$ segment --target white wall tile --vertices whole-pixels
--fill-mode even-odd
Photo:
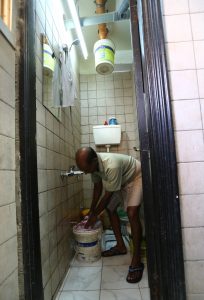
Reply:
[[[0,299],[19,299],[18,279],[18,271],[16,267],[16,270],[5,280],[1,286],[0,293]]]
[[[193,294],[187,293],[187,300],[203,300],[204,298],[204,294]]]
[[[45,126],[45,110],[46,110],[44,106],[37,100],[36,103],[37,110],[36,117],[37,122],[38,122],[44,126]]]
[[[46,169],[46,148],[45,148],[38,146],[37,147],[37,158],[38,168],[42,169]]]
[[[164,30],[165,38],[166,42],[175,42],[188,41],[192,40],[191,29],[190,23],[190,19],[189,15],[185,14],[185,15],[165,16],[164,19]]]
[[[46,192],[42,192],[44,193],[39,193],[39,212],[40,216],[41,216],[47,212],[48,206],[48,193]],[[49,200],[50,202],[50,199]]]
[[[173,112],[174,128],[177,130],[185,130],[202,129],[201,115],[200,108],[199,100],[185,100],[181,101],[172,101]]]
[[[8,240],[8,241],[1,245],[0,250],[0,270],[1,268],[0,277],[0,284],[4,280],[16,269],[18,260],[17,255],[17,240],[16,236],[12,238]]]
[[[82,82],[80,84],[80,91],[87,91],[88,89],[87,81],[86,83]]]
[[[81,125],[87,125],[88,123],[88,117],[81,117]]]
[[[188,5],[188,0],[170,0],[172,1],[166,0],[164,0],[162,1],[163,5],[163,13],[164,15],[168,15],[183,14],[188,13],[189,10]]]
[[[7,103],[13,107],[15,106],[15,84],[14,79],[10,76],[9,75],[5,70],[0,67],[0,83],[1,81],[0,90],[0,99]]]
[[[37,125],[37,145],[44,147],[46,147],[46,128],[40,124],[38,122]]]
[[[203,286],[204,278],[204,261],[189,261],[185,263],[185,273],[187,292],[190,293],[204,293],[204,284]]]
[[[200,99],[201,109],[202,119],[203,127],[204,129],[204,99]]]
[[[204,69],[200,70],[197,70],[198,81],[199,91],[200,98],[204,98]]]
[[[0,101],[0,134],[1,134],[14,138],[15,136],[15,110],[11,107],[5,104],[4,102]]]
[[[131,106],[124,106],[125,111],[125,115],[127,113],[128,114],[133,112],[133,107]]]
[[[47,190],[47,183],[46,170],[38,170],[38,190],[39,194],[41,192],[43,192]]]
[[[87,108],[82,107],[81,110],[81,116],[83,116],[84,117],[89,115],[89,109]]]
[[[15,201],[15,171],[0,170],[0,183],[1,181],[0,188],[0,206],[3,205],[11,203]]]
[[[106,98],[110,99],[108,98],[113,98],[115,95],[114,89],[107,89],[106,88],[105,93]]]
[[[200,194],[198,195],[184,195],[180,197],[181,217],[182,223],[182,227],[199,227],[204,226],[204,194]]]
[[[135,120],[135,115],[133,114],[126,114],[125,117],[126,123],[131,123],[135,122],[136,118]]]
[[[189,5],[190,13],[200,12],[204,12],[204,1],[202,0],[189,0]]]
[[[180,42],[176,43],[167,43],[166,48],[167,46],[167,53],[168,69],[171,70],[180,70],[191,69],[195,69],[195,63],[193,47],[193,43],[191,42]]]
[[[103,82],[105,81],[97,81],[96,83],[96,87],[97,91],[100,90],[104,90],[105,83]]]
[[[95,91],[96,89],[96,82],[89,81],[88,84],[88,91]]]
[[[1,34],[0,35],[0,46],[1,44],[0,51],[0,60],[2,69],[8,73],[13,80],[15,77],[15,51],[13,47],[12,48],[6,38]],[[14,87],[14,83],[12,80],[12,88]]]
[[[51,131],[53,132],[54,130],[54,123],[53,116],[46,108],[45,113],[45,125],[46,125],[45,127]]]
[[[116,110],[116,106],[107,106],[106,109],[106,114],[103,116],[107,116],[107,114],[114,116],[115,116]]]
[[[115,89],[122,88],[120,87],[124,84],[123,83],[122,79],[114,79],[114,80],[113,84]]]
[[[88,107],[88,100],[81,100],[81,108],[86,107]]]
[[[133,98],[131,97],[124,97],[124,104],[127,105],[132,105],[133,103]]]
[[[112,89],[110,90],[114,89],[114,81],[112,80],[108,81],[105,81],[105,83],[104,88],[107,89]]]
[[[86,82],[87,84],[88,80],[88,76],[86,75],[80,74],[80,81],[81,83]]]
[[[131,79],[123,79],[123,87],[126,88],[132,88],[133,83]]]
[[[88,126],[84,125],[86,126],[81,126],[81,130],[82,134],[88,134],[89,132],[89,126]]]
[[[200,129],[200,131],[193,130],[195,131],[179,131],[175,132],[175,136],[177,157],[177,161],[180,162],[200,161],[204,161],[204,146],[203,133]]]
[[[0,146],[1,144],[0,151],[0,169],[9,170],[15,170],[15,139],[9,138],[5,136],[0,136]]]
[[[197,70],[198,69],[204,68],[204,54],[203,56],[204,50],[204,41],[196,41],[194,42],[195,56]]]
[[[97,88],[97,99],[102,98],[104,98],[106,94],[106,93],[105,89],[101,90],[98,90]]]
[[[90,109],[89,107],[88,114],[90,116],[96,116],[97,114],[97,107],[91,107]]]
[[[116,106],[116,114],[125,114],[125,107],[123,106]],[[132,112],[132,111],[131,110],[131,112]]]
[[[133,93],[133,89],[127,88],[125,88],[124,91],[124,97],[132,97]]]
[[[14,202],[13,204],[5,205],[1,207],[0,208],[0,218],[1,222],[0,231],[0,244],[4,243],[15,235],[16,235],[17,230],[16,227],[16,206]]]
[[[97,99],[88,99],[88,103],[89,107],[95,107],[97,105],[98,101],[95,100]],[[100,99],[100,100],[103,104],[104,100],[104,99]],[[103,106],[102,104],[101,106]]]
[[[89,143],[89,134],[83,134],[85,135],[81,135],[81,143]]]
[[[88,120],[89,118],[89,124],[97,125],[98,121],[98,120],[97,116],[89,116]]]
[[[100,115],[106,115],[106,107],[97,107],[97,114]],[[109,109],[110,111],[110,106]]]
[[[88,99],[88,92],[86,91],[81,91],[80,94],[80,99],[83,100],[83,99],[86,100]]]
[[[171,95],[173,100],[182,99],[191,99],[198,98],[198,89],[197,82],[196,71],[190,70],[187,70],[183,71],[173,71],[169,72],[170,76],[170,85]]]
[[[102,99],[97,99],[97,107],[98,106],[105,107],[106,105],[106,99],[104,98],[100,98]],[[94,105],[95,107],[96,105],[96,104]],[[90,102],[89,103],[90,105]]]
[[[95,74],[91,74],[89,75],[88,76],[88,82],[95,82],[96,80],[96,75]]]
[[[88,91],[88,99],[95,99],[96,97],[96,91]]]
[[[204,162],[194,162],[190,163],[178,163],[178,177],[180,190],[180,194],[195,194],[204,193]]]
[[[191,14],[192,31],[194,41],[195,40],[203,40],[204,38],[204,30],[203,32],[204,24],[204,13],[197,13],[195,14]]]
[[[182,231],[183,240],[184,252],[184,260],[204,260],[204,250],[203,252],[204,246],[204,227],[202,228],[184,228]]]

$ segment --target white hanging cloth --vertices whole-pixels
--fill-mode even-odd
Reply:
[[[75,85],[74,80],[71,63],[69,53],[63,52],[62,68],[62,88],[63,98],[62,107],[74,106],[75,94]]]

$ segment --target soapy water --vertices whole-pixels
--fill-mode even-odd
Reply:
[[[75,231],[86,232],[95,230],[101,227],[101,221],[99,220],[95,223],[93,227],[91,227],[85,228],[85,226],[88,220],[88,216],[84,216],[86,217],[80,222],[74,226],[74,229]]]

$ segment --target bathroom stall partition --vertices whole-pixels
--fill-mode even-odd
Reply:
[[[132,36],[134,59],[135,82],[137,102],[139,135],[140,139],[140,149],[142,170],[144,205],[145,224],[147,244],[147,251],[148,273],[151,297],[152,300],[164,299],[167,300],[185,300],[186,298],[181,230],[178,184],[176,162],[176,158],[170,101],[164,42],[164,38],[162,28],[162,20],[161,9],[159,1],[146,0],[142,1],[137,1],[131,0],[130,3]]]

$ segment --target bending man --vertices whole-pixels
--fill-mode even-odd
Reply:
[[[124,203],[124,208],[127,212],[130,224],[133,241],[133,248],[134,248],[132,260],[126,280],[130,283],[135,283],[140,281],[142,277],[144,267],[140,257],[140,252],[142,233],[142,229],[139,217],[139,210],[142,198],[142,183],[140,162],[128,155],[112,153],[97,153],[90,147],[85,147],[79,149],[76,153],[76,163],[79,169],[86,173],[90,173],[94,184],[93,196],[89,218],[86,224],[86,227],[93,226],[97,219],[97,216],[105,209],[107,210],[112,228],[116,238],[117,244],[108,250],[102,252],[102,256],[107,257],[117,255],[122,255],[127,253],[126,247],[123,240],[121,232],[120,220],[117,213],[117,208],[120,203],[121,195]],[[104,189],[104,193],[102,197],[103,187]]]

